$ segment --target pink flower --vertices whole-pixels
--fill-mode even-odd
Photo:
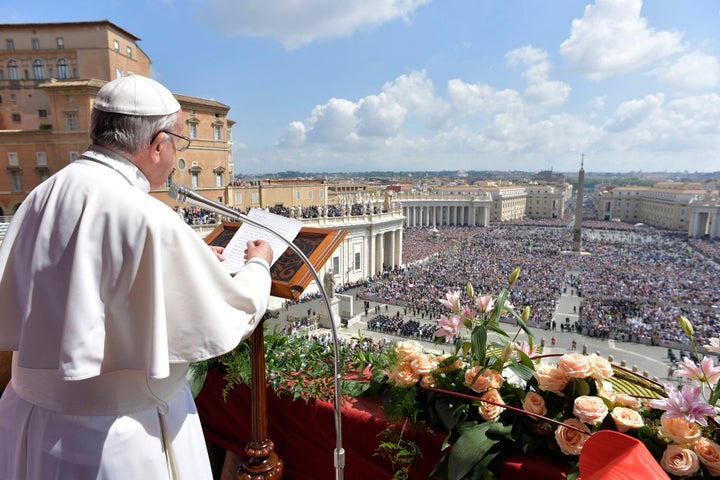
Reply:
[[[709,340],[709,344],[706,344],[705,347],[708,350],[716,353],[720,353],[720,338],[710,338]]]
[[[476,298],[475,303],[478,308],[481,312],[486,313],[490,311],[494,308],[495,300],[492,296],[482,296]]]
[[[699,400],[700,396],[700,386],[691,387],[687,385],[681,392],[672,384],[668,383],[664,385],[667,398],[651,400],[648,404],[652,408],[656,408],[665,411],[668,417],[685,417],[688,421],[695,422],[703,426],[707,426],[706,416],[713,416],[715,413],[713,406]]]
[[[714,367],[713,360],[709,357],[704,357],[699,366],[688,357],[683,357],[683,364],[678,372],[678,376],[697,380],[701,382],[705,382],[712,386],[716,385],[720,377],[720,367]]]
[[[458,333],[459,328],[463,325],[463,319],[457,315],[453,315],[449,318],[442,314],[438,322],[440,328],[435,332],[434,337],[443,337],[447,340],[452,340]]]
[[[446,298],[438,300],[438,302],[445,306],[449,309],[454,312],[458,312],[460,309],[460,291],[450,292],[446,293]]]

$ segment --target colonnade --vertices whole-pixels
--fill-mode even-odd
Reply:
[[[414,200],[410,201],[403,199],[402,208],[406,227],[433,226],[489,226],[489,202],[478,202],[473,200],[461,201],[456,200],[450,201]]]

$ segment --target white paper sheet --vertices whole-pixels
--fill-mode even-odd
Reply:
[[[288,247],[286,243],[275,235],[259,227],[251,225],[247,222],[243,222],[241,226],[225,247],[223,254],[226,260],[222,262],[223,267],[230,273],[236,273],[245,263],[244,253],[247,247],[247,241],[264,240],[269,243],[273,251],[272,266]],[[251,209],[247,216],[257,222],[268,227],[279,234],[292,243],[303,225],[300,221],[271,213],[261,209]]]

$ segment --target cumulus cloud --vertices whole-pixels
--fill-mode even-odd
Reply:
[[[643,68],[657,61],[683,50],[681,43],[682,35],[676,32],[657,31],[647,26],[647,20],[641,16],[642,0],[597,0],[595,4],[586,6],[583,18],[573,20],[570,37],[561,44],[560,52],[563,57],[591,79],[597,80]]]
[[[365,0],[361,1],[317,0],[292,1],[284,0],[209,0],[203,2],[196,0],[198,16],[207,24],[231,36],[242,35],[271,38],[281,43],[288,49],[296,49],[319,39],[348,36],[357,31],[374,27],[400,19],[408,21],[416,9],[430,2],[432,0]]]
[[[532,104],[543,106],[553,106],[562,105],[568,98],[570,91],[570,86],[563,82],[549,80],[550,75],[551,65],[547,58],[548,57],[546,52],[531,46],[525,46],[514,50],[505,55],[509,64],[513,66],[520,65],[527,67],[522,76],[528,81],[528,86],[524,93],[524,97]]]
[[[706,91],[716,87],[720,78],[720,63],[717,57],[695,51],[682,56],[668,66],[662,67],[657,69],[652,73],[658,77],[660,83],[673,89],[682,92],[691,92]]]

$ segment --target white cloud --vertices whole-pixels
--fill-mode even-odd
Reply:
[[[653,72],[659,79],[662,84],[681,92],[690,92],[705,91],[716,87],[720,78],[720,63],[717,57],[705,54],[701,52],[695,51],[682,56],[669,66],[660,68]]]
[[[400,19],[408,21],[416,9],[432,0],[374,0],[352,1],[330,0],[214,0],[204,1],[196,0],[197,14],[206,23],[228,35],[244,35],[271,38],[281,43],[288,49],[297,49],[318,39],[348,36],[357,31],[374,27]]]
[[[526,66],[523,76],[528,82],[528,86],[524,92],[525,99],[531,104],[545,107],[563,105],[568,98],[570,91],[570,86],[563,82],[549,80],[551,67],[546,52],[531,46],[526,46],[514,50],[505,55],[510,66],[521,65]]]
[[[650,116],[659,112],[661,107],[665,100],[663,94],[656,94],[654,95],[648,95],[640,100],[634,100],[623,103],[617,109],[614,117],[607,121],[604,128],[609,132],[617,132],[630,129],[638,125]]]
[[[586,6],[583,18],[573,20],[570,37],[561,44],[560,53],[569,62],[590,78],[596,80],[640,69],[668,56],[683,50],[680,32],[657,31],[647,26],[647,20],[640,16],[642,0],[597,0],[595,4]]]

